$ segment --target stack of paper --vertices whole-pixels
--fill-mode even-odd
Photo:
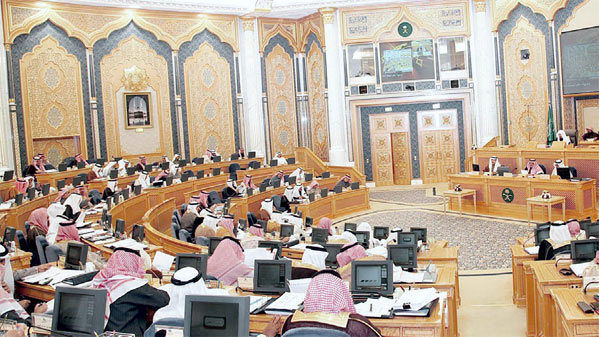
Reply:
[[[108,244],[105,244],[104,246],[112,249],[119,248],[127,248],[137,250],[146,249],[147,247],[146,245],[138,242],[132,239],[123,239],[125,240],[120,240],[116,242]]]
[[[44,272],[28,276],[22,279],[27,283],[49,285],[53,286],[70,277],[76,276],[85,273],[85,271],[75,270],[66,270],[60,269],[56,267],[52,267]]]
[[[363,316],[368,317],[373,317],[377,318],[390,316],[393,309],[395,303],[394,299],[384,297],[380,297],[376,299],[370,298],[365,301],[367,302],[360,303],[355,305],[357,313]]]
[[[582,275],[585,269],[594,262],[591,261],[591,262],[580,263],[576,264],[572,264],[571,263],[570,268],[574,273],[577,277],[582,277]]]
[[[403,271],[402,268],[398,268],[394,267],[393,274],[393,282],[396,283],[422,283],[424,280],[425,272],[411,272]]]
[[[534,255],[538,254],[539,250],[539,246],[535,246],[531,247],[525,247],[524,250],[529,254]]]
[[[306,294],[304,293],[292,293],[288,292],[283,294],[276,300],[268,306],[265,310],[266,314],[277,315],[287,315],[299,309],[305,298]]]
[[[260,308],[269,301],[270,297],[264,296],[250,296],[250,313],[251,313]]]
[[[288,280],[290,292],[295,293],[301,293],[306,294],[309,285],[312,279],[310,278],[306,278],[302,279]]]
[[[175,259],[175,257],[164,253],[159,251],[155,254],[152,264],[152,266],[156,268],[162,272],[166,272],[170,270],[173,263]]]
[[[439,293],[437,292],[435,288],[427,288],[425,289],[414,289],[405,291],[402,295],[396,302],[393,308],[413,311],[417,311],[421,309],[439,297]]]

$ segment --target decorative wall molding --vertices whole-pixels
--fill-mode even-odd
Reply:
[[[313,14],[298,21],[298,50],[305,50],[307,46],[308,42],[308,38],[312,32],[321,45],[323,49],[325,48],[324,27],[324,23],[321,16],[317,14]]]
[[[508,19],[511,12],[519,5],[528,6],[533,12],[542,14],[546,19],[548,21],[552,21],[557,11],[562,8],[565,7],[568,0],[490,0],[491,14],[491,28],[493,31],[497,31],[501,22]]]
[[[271,38],[278,34],[287,39],[294,52],[298,52],[298,37],[297,20],[292,20],[278,19],[258,18],[258,25],[259,29],[258,31],[260,52],[264,52]]]

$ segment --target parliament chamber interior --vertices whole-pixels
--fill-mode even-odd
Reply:
[[[599,0],[1,0],[0,73],[0,336],[149,337],[550,337],[599,336],[599,219],[597,199],[599,168]]]

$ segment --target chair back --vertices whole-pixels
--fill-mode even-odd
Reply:
[[[24,235],[23,231],[19,230],[16,230],[16,236],[18,243],[20,249],[27,252],[30,252],[30,250]]]
[[[575,167],[570,166],[569,169],[573,178],[576,178],[577,176],[577,171]]]
[[[217,191],[210,191],[209,193],[208,202],[209,206],[211,206],[218,203],[222,203],[222,201]]]
[[[173,210],[173,217],[176,223],[177,223],[180,227],[182,223],[181,220],[181,216],[178,210],[174,209],[176,210]]]
[[[29,221],[25,221],[24,227],[25,229],[25,233],[28,234],[30,228],[30,224]]]
[[[49,244],[45,237],[41,235],[40,235],[36,237],[36,246],[40,261],[40,264],[44,264],[47,263],[45,248],[50,245]]]
[[[185,229],[180,229],[179,232],[179,240],[191,243],[192,242],[192,237],[190,233]]]
[[[180,208],[180,214],[183,215],[184,215],[187,210],[188,205],[187,203],[183,203]]]
[[[254,213],[251,212],[247,212],[248,225],[252,225],[257,224],[257,219]]]
[[[50,245],[45,248],[45,252],[47,261],[47,263],[55,262],[59,260],[59,256],[65,255],[64,254],[64,253],[58,246],[52,245]]]
[[[179,237],[180,226],[177,223],[173,222],[172,221],[171,226],[172,236],[176,239],[180,238]]]
[[[297,328],[289,330],[282,335],[282,337],[350,337],[346,332],[342,331],[324,328],[308,327],[300,327],[302,328]]]

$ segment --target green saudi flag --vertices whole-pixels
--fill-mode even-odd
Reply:
[[[552,109],[551,105],[549,105],[548,114],[548,130],[547,141],[548,145],[549,145],[553,144],[551,143],[556,140],[556,136],[554,124]]]

